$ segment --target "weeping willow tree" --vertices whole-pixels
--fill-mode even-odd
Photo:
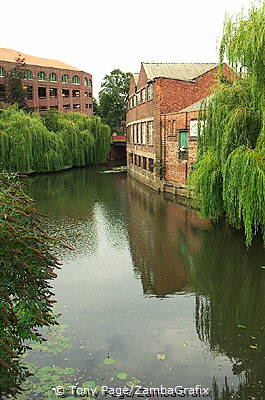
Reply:
[[[226,217],[231,225],[238,229],[244,228],[246,237],[246,245],[250,245],[255,234],[261,230],[265,244],[265,56],[265,3],[261,6],[253,6],[246,15],[242,13],[234,17],[227,17],[224,26],[224,31],[220,49],[220,66],[226,61],[231,68],[232,75],[230,80],[220,79],[214,94],[200,112],[200,128],[198,144],[198,158],[190,177],[190,184],[194,187],[196,200],[201,211],[202,217],[209,217],[216,221]]]
[[[54,171],[61,170],[75,166],[82,166],[96,163],[105,162],[110,143],[111,129],[101,121],[100,117],[91,117],[77,113],[72,113],[66,114],[53,111],[49,111],[42,117],[37,114],[28,114],[14,106],[4,109],[0,114],[0,169],[10,172],[22,172],[24,173]]]

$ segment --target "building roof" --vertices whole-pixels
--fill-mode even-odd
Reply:
[[[135,83],[137,86],[139,75],[141,74],[137,73],[132,73]]]
[[[19,55],[19,58],[25,59],[25,63],[28,65],[33,65],[38,66],[55,68],[72,70],[79,71],[81,70],[77,68],[58,60],[56,60],[41,58],[29,55],[15,50],[3,48],[0,48],[0,60],[5,61],[11,62],[15,62]]]
[[[176,79],[188,81],[192,81],[197,77],[215,68],[220,64],[217,63],[142,63],[146,73],[148,80],[152,80],[159,77],[164,78]]]
[[[205,108],[207,108],[207,106],[210,100],[212,99],[213,95],[211,95],[206,97],[205,97],[189,106],[184,108],[179,111],[178,112],[178,113],[191,112],[200,111],[202,105],[205,101]]]

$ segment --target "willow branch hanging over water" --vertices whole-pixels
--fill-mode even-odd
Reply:
[[[82,166],[96,163],[105,162],[110,143],[111,130],[110,127],[104,124],[99,117],[92,117],[78,113],[59,113],[56,111],[49,111],[42,117],[37,114],[28,114],[14,106],[4,109],[0,114],[0,169],[10,172],[23,172],[23,173],[56,171],[61,170],[75,166]]]
[[[235,17],[226,17],[223,37],[220,48],[220,66],[225,60],[233,70],[231,80],[220,79],[217,87],[206,107],[202,107],[200,114],[201,126],[198,143],[198,159],[190,177],[190,184],[194,187],[197,202],[203,217],[211,217],[215,222],[226,216],[229,223],[238,229],[244,228],[246,237],[246,245],[250,245],[255,234],[261,230],[265,244],[265,56],[265,3],[260,7],[252,7],[247,16],[242,13]]]

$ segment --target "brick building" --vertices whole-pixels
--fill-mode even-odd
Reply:
[[[27,106],[40,112],[44,112],[50,109],[55,109],[61,112],[79,112],[92,115],[93,112],[92,75],[63,62],[32,56],[8,49],[0,48],[0,108],[4,106],[3,100],[5,93],[5,80],[6,74],[11,72],[15,73],[15,69],[19,63],[18,60],[24,60],[23,73],[23,84],[27,97]]]
[[[156,190],[171,191],[172,182],[181,187],[185,184],[188,169],[195,155],[196,139],[189,136],[189,120],[196,120],[198,112],[186,108],[192,105],[197,108],[200,103],[193,105],[211,94],[213,87],[216,83],[216,75],[218,71],[218,64],[184,63],[142,63],[140,73],[132,75],[127,105],[126,123],[127,145],[127,157],[128,173],[132,176]],[[230,70],[225,64],[222,71],[226,76],[230,77]],[[174,137],[170,141],[168,129],[173,133]],[[175,122],[169,129],[170,122],[178,120],[178,127]],[[196,122],[191,122],[194,133]],[[188,152],[186,146],[190,143],[190,151]],[[177,161],[183,156],[184,160]],[[183,151],[178,153],[183,146]],[[184,158],[188,156],[189,160]]]

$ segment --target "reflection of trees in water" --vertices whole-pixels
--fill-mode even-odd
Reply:
[[[199,338],[210,347],[213,352],[228,356],[233,363],[233,373],[239,377],[239,387],[235,390],[226,381],[221,389],[214,380],[213,387],[216,399],[228,399],[232,398],[247,399],[263,399],[265,378],[265,292],[265,271],[258,267],[264,265],[264,259],[265,253],[261,243],[256,241],[250,250],[246,250],[243,237],[227,228],[213,228],[210,232],[199,232],[200,242],[200,248],[195,252],[191,252],[192,259],[188,262],[191,282],[195,287],[198,294],[196,298],[196,324]]]
[[[204,225],[194,212],[184,207],[174,205],[171,201],[167,201],[160,195],[136,182],[132,180],[128,186],[128,229],[133,263],[136,276],[141,279],[144,293],[148,295],[153,295],[162,297],[179,292],[184,292],[188,291],[186,271],[179,248],[179,239],[184,235],[186,241],[189,240],[196,249],[197,244],[194,240],[193,230],[201,224]]]
[[[63,239],[64,241],[75,249],[74,251],[62,250],[61,256],[74,257],[78,254],[91,254],[97,250],[98,240],[98,223],[102,224],[110,236],[114,247],[121,246],[127,243],[127,234],[125,221],[126,205],[126,199],[124,185],[120,185],[123,181],[121,177],[100,174],[98,169],[93,168],[86,168],[82,169],[75,169],[53,174],[39,175],[26,179],[27,190],[31,197],[35,199],[39,208],[49,216],[45,222],[49,234]],[[98,221],[96,212],[98,204],[103,216],[103,220]]]

